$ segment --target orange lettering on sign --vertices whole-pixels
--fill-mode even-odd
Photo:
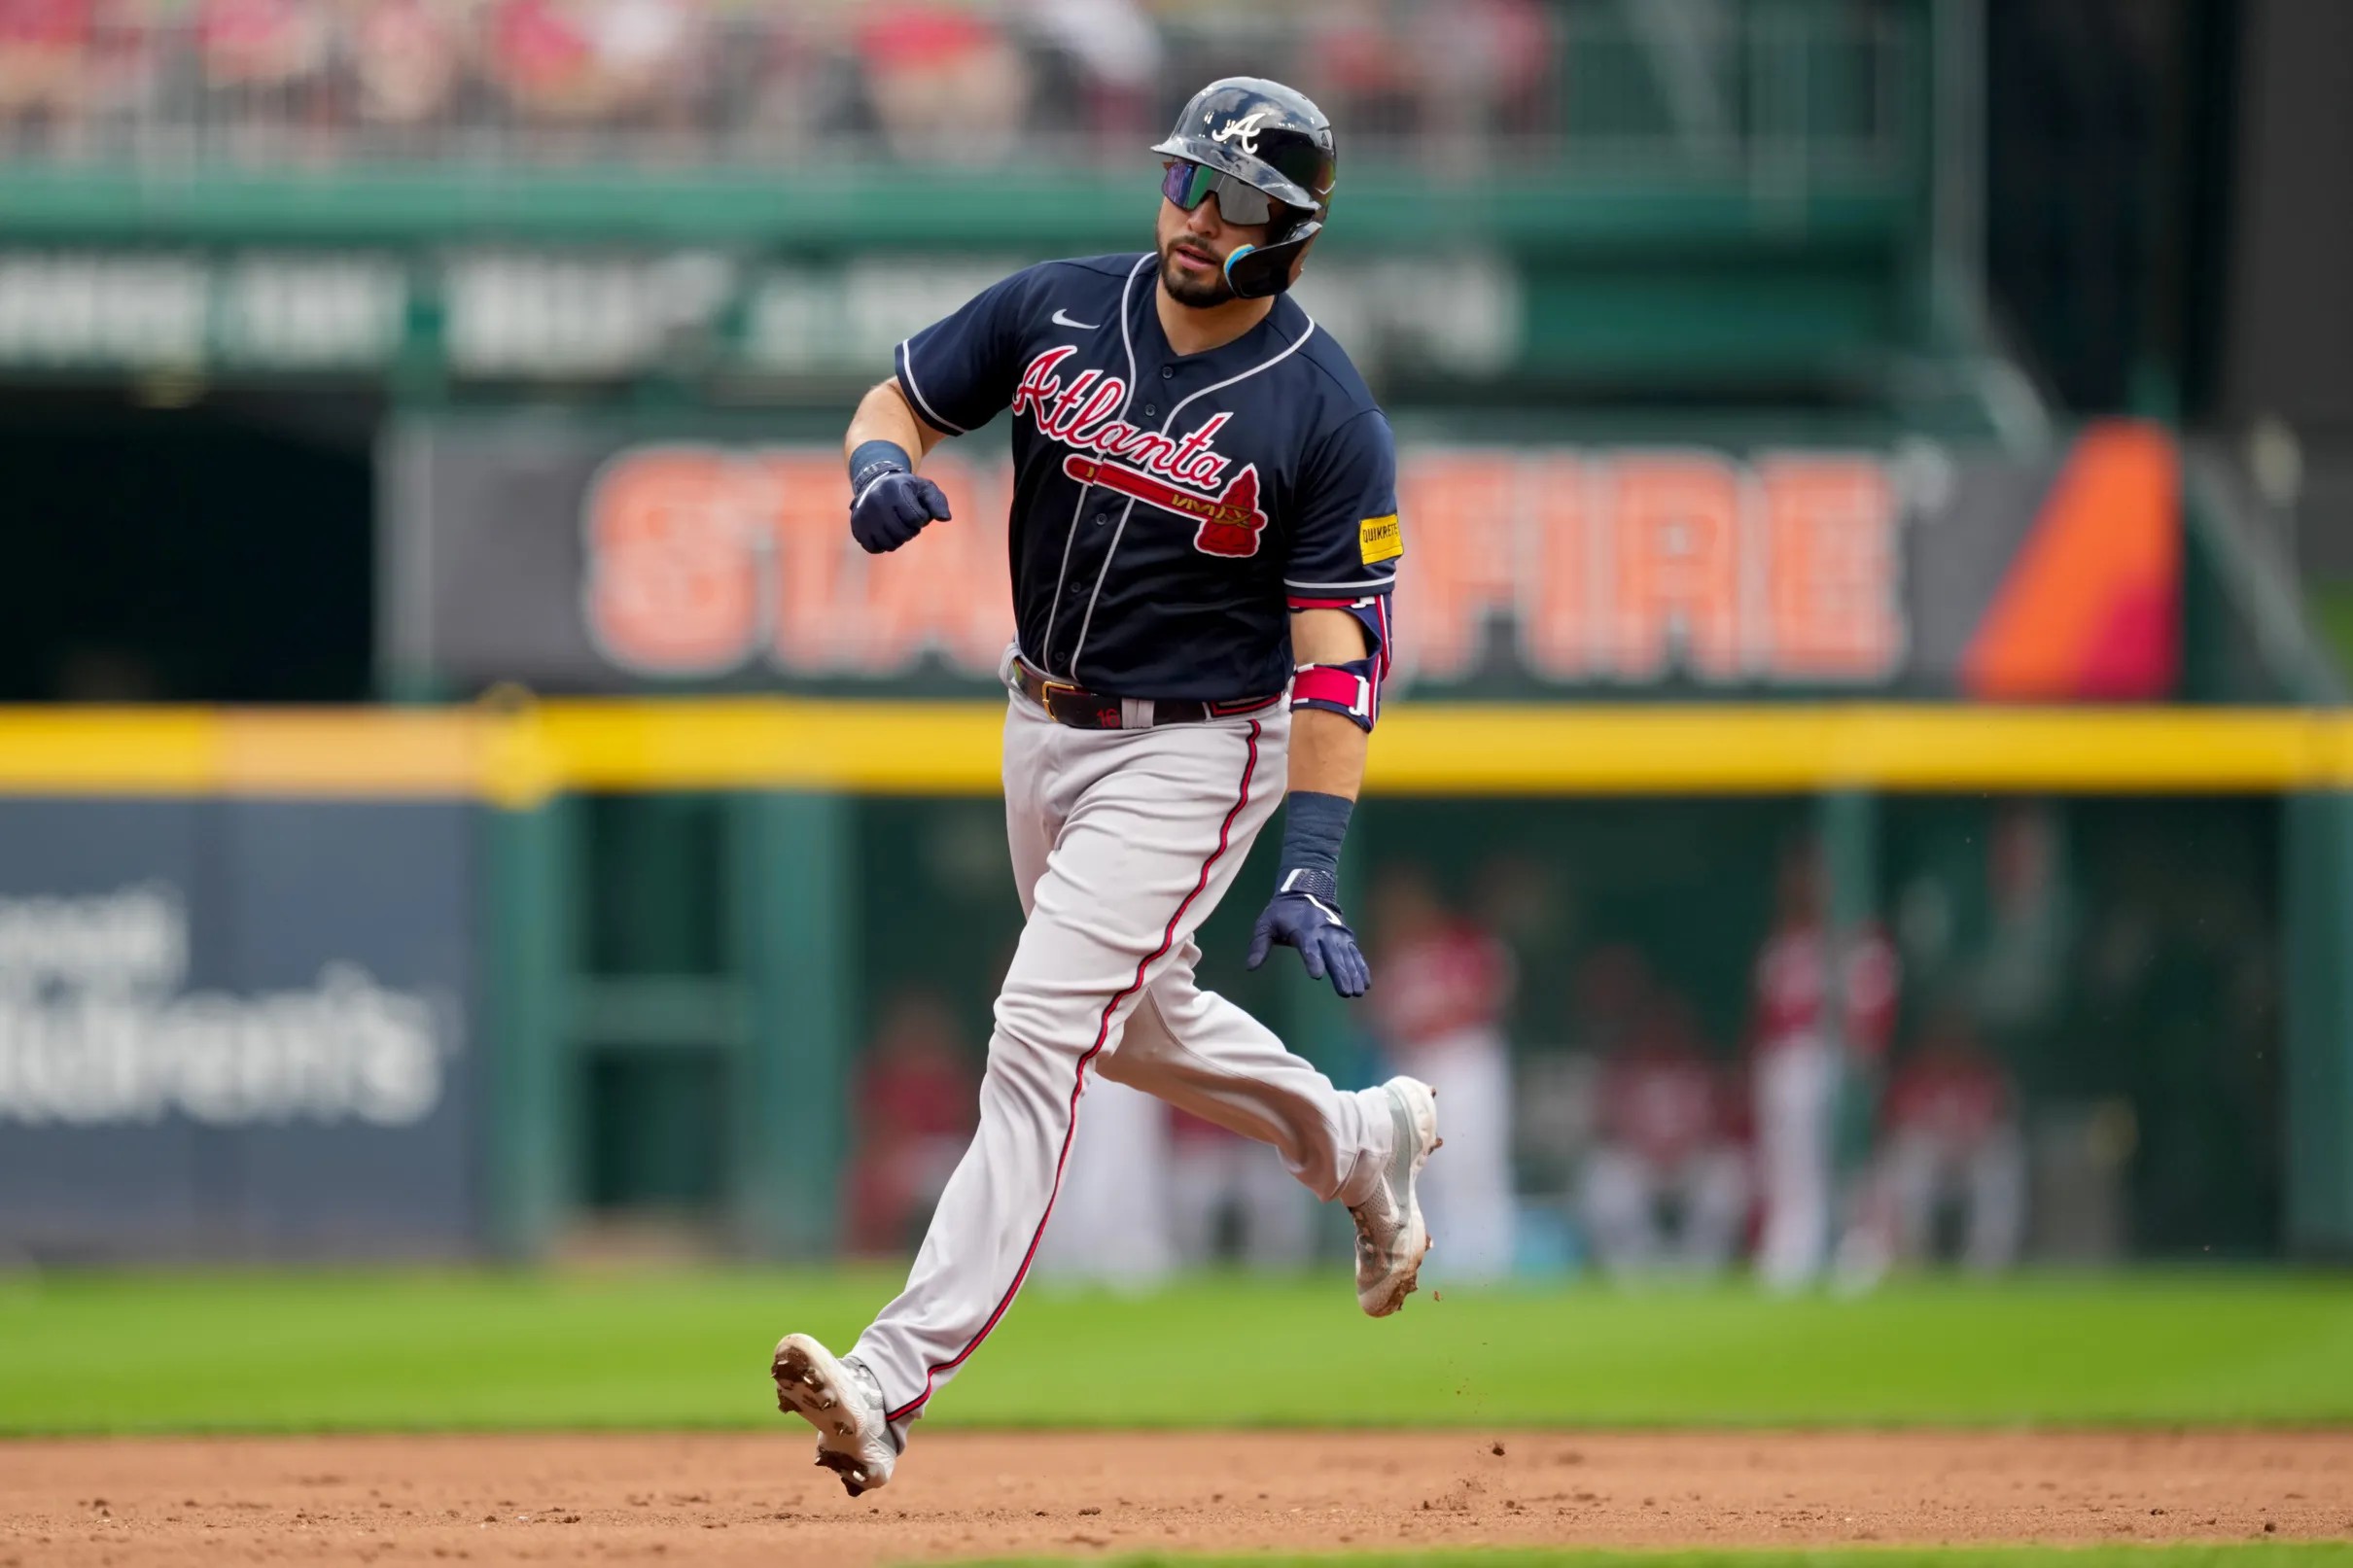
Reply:
[[[768,592],[773,617],[768,645],[773,660],[786,669],[812,674],[858,667],[857,649],[845,644],[858,630],[863,582],[863,556],[847,530],[848,479],[843,464],[823,452],[767,449],[751,459],[760,475],[769,527]]]
[[[1768,655],[1774,675],[1785,679],[1851,679],[1882,677],[1895,671],[1905,650],[1900,609],[1896,601],[1896,496],[1881,463],[1867,456],[1788,454],[1762,459],[1756,467],[1764,497]]]
[[[773,449],[758,456],[772,519],[771,602],[776,610],[769,653],[778,668],[795,676],[849,674],[882,676],[903,673],[932,648],[968,674],[989,674],[1012,634],[1012,608],[1005,561],[1003,468],[995,464],[977,468],[952,454],[934,453],[924,468],[948,498],[952,518],[928,527],[916,540],[886,556],[868,557],[855,542],[847,527],[848,484],[842,465],[827,454]]]
[[[1607,667],[1623,679],[1655,679],[1681,656],[1694,673],[1708,679],[1732,679],[1741,673],[1740,562],[1742,545],[1740,478],[1732,465],[1717,455],[1694,452],[1634,454],[1614,461],[1606,487],[1614,505],[1612,602],[1604,623],[1608,645]]]
[[[1441,680],[1457,679],[1473,671],[1491,617],[1513,607],[1520,563],[1520,469],[1514,453],[1457,451],[1424,453],[1399,471],[1399,499],[1409,540],[1397,591],[1398,662],[1419,676]]]
[[[739,665],[755,646],[760,628],[759,590],[754,567],[754,519],[736,465],[718,449],[679,446],[635,449],[616,458],[593,480],[584,509],[588,570],[584,607],[591,635],[607,655],[625,668],[657,676],[720,674]]]
[[[1008,520],[1012,472],[1009,465],[999,464],[978,471],[985,482],[977,485],[971,508],[958,510],[958,523],[953,530],[954,551],[943,551],[938,570],[952,596],[941,644],[945,651],[971,674],[993,674],[1015,634],[1015,614],[1009,569]]]
[[[1589,563],[1591,538],[1585,493],[1589,478],[1589,466],[1574,456],[1547,454],[1526,461],[1521,494],[1528,499],[1524,525],[1532,530],[1519,589],[1518,613],[1521,654],[1533,674],[1563,680],[1583,676],[1591,671],[1594,622],[1591,607],[1593,575]]]
[[[938,484],[949,502],[950,520],[931,524],[908,545],[869,564],[863,638],[858,668],[869,671],[901,671],[913,665],[927,649],[934,649],[970,674],[991,672],[1012,635],[1013,622],[1003,526],[1006,499],[1001,465],[978,470],[969,464],[936,454],[925,464],[925,473]]]
[[[1711,683],[1754,678],[1825,682],[1882,679],[1901,668],[1907,637],[1899,592],[1900,505],[1881,462],[1865,454],[1777,454],[1749,470],[1710,452],[1631,452],[1615,456],[1457,449],[1412,452],[1400,465],[1399,491],[1413,544],[1401,563],[1398,669],[1442,683],[1475,676],[1498,615],[1514,620],[1519,659],[1538,679],[1655,680],[1677,667]],[[847,532],[848,479],[833,453],[794,447],[745,452],[683,445],[638,448],[615,457],[592,483],[582,511],[587,559],[582,602],[592,639],[620,667],[654,676],[730,675],[761,656],[790,676],[892,676],[934,650],[967,675],[991,672],[1013,627],[1004,551],[1009,468],[939,452],[927,466],[956,514],[889,558],[865,556]]]

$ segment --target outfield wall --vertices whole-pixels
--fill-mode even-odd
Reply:
[[[464,800],[339,801],[184,797],[0,799],[0,1256],[20,1251],[48,1259],[464,1255],[481,1233],[481,1052],[476,1049],[476,812]]]
[[[895,988],[923,976],[976,1021],[1012,919],[997,828],[995,706],[737,699],[656,704],[618,700],[416,713],[49,712],[0,714],[0,934],[13,1049],[0,1081],[0,1241],[43,1256],[541,1250],[594,1198],[599,1141],[663,1123],[716,1172],[718,1209],[744,1249],[805,1256],[835,1245],[853,1069]],[[2022,1078],[2066,1097],[2139,1095],[2143,1178],[2245,1190],[2230,1219],[2177,1191],[2159,1233],[2176,1247],[2208,1227],[2233,1248],[2340,1249],[2353,1234],[2353,1001],[2342,958],[2353,901],[2353,722],[2321,710],[2017,710],[1844,706],[1775,708],[1397,708],[1383,728],[1355,857],[1361,880],[1421,858],[1457,889],[1499,856],[1545,868],[1591,945],[1641,941],[1698,1002],[1718,1048],[1736,1041],[1745,966],[1778,847],[1808,834],[1821,841],[1843,919],[1918,923],[1915,887],[1984,902],[1984,849],[1999,801],[2038,802],[2082,882],[2065,1015],[2015,1044]],[[1351,1015],[1309,989],[1234,975],[1231,984],[1313,1055],[1346,1066],[1362,1043]],[[1563,1036],[1537,999],[1563,987],[1576,943],[1541,947],[1521,1044],[1536,1052]],[[674,1115],[679,1083],[715,1070],[717,1126]],[[2120,951],[2155,979],[2101,993],[2089,977]],[[1213,969],[1239,934],[1204,933]]]

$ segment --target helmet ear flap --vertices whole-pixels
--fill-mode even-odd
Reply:
[[[1227,256],[1223,271],[1236,297],[1256,298],[1279,295],[1290,287],[1292,268],[1299,255],[1322,227],[1321,220],[1310,219],[1294,225],[1281,241],[1261,246],[1242,245]]]

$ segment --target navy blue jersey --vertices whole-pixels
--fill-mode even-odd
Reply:
[[[1036,667],[1100,693],[1124,697],[1233,699],[1277,694],[1292,673],[1288,607],[1309,602],[1387,601],[1401,555],[1391,430],[1345,353],[1285,295],[1240,339],[1206,353],[1180,357],[1170,348],[1156,313],[1157,258],[1150,253],[1041,263],[1009,277],[896,348],[897,383],[923,420],[953,436],[978,429],[1009,406],[1016,478],[1008,532],[1019,647]]]

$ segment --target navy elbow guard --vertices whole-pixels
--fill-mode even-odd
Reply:
[[[1339,714],[1369,733],[1378,719],[1383,686],[1391,666],[1391,638],[1389,599],[1386,593],[1352,600],[1290,597],[1287,605],[1293,613],[1317,610],[1339,610],[1351,614],[1364,629],[1371,650],[1365,657],[1341,663],[1312,663],[1296,666],[1289,706],[1294,711],[1313,707]]]

